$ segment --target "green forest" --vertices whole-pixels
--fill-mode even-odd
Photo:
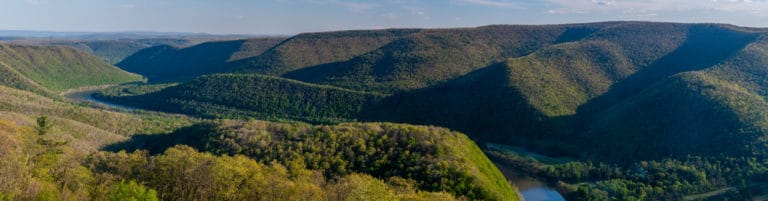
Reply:
[[[303,33],[295,36],[205,39],[135,39],[118,42],[92,41],[28,42],[36,45],[0,44],[0,128],[0,200],[506,200],[523,200],[526,192],[506,170],[529,177],[567,200],[762,200],[768,195],[768,30],[723,24],[616,22],[552,25],[497,25],[469,28],[364,30]],[[73,98],[73,92],[87,95]]]
[[[382,98],[383,94],[356,91],[327,85],[320,85],[263,75],[223,74],[201,76],[188,82],[174,86],[166,85],[128,85],[114,87],[95,94],[95,97],[126,105],[163,111],[195,115],[210,118],[254,118],[278,121],[285,121],[296,120],[315,123],[335,123],[349,121],[358,117],[364,108]]]

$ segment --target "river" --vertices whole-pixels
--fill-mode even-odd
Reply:
[[[68,92],[61,93],[61,96],[73,101],[82,102],[92,103],[109,107],[116,109],[129,111],[138,110],[135,108],[131,107],[117,104],[97,99],[92,96],[95,93],[110,86],[98,86],[96,87],[87,87],[74,90],[66,91]]]
[[[514,185],[522,195],[525,201],[565,201],[565,198],[555,189],[549,186],[544,182],[534,177],[532,177],[516,169],[503,164],[494,162],[494,163],[510,183]],[[548,157],[542,155],[524,150],[520,148],[514,149],[508,146],[489,143],[487,145],[494,150],[504,152],[513,152],[517,154],[523,154],[529,156],[541,158]]]
[[[546,183],[539,180],[533,177],[528,176],[514,169],[501,164],[496,163],[497,167],[508,180],[510,182],[515,186],[522,195],[525,201],[565,201],[565,199],[559,192],[552,188],[546,185]]]

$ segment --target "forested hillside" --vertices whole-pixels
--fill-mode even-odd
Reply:
[[[347,31],[316,33],[310,33],[300,34],[285,40],[257,57],[248,58],[230,64],[237,72],[256,73],[272,75],[280,75],[298,69],[310,66],[334,62],[344,61],[352,58],[356,56],[379,48],[401,37],[420,31],[416,29],[391,29],[389,30],[377,30]]]
[[[241,118],[252,117],[271,120],[298,120],[317,123],[340,122],[349,121],[359,116],[363,109],[381,99],[384,95],[356,91],[330,86],[316,85],[283,78],[261,75],[219,74],[218,75],[202,76],[190,82],[157,90],[128,94],[119,94],[127,90],[135,89],[137,87],[118,87],[101,92],[96,97],[131,106],[171,112],[195,115],[211,118]]]
[[[96,192],[107,191],[107,188],[97,188],[96,175],[83,163],[86,157],[106,145],[119,142],[136,133],[158,133],[169,132],[178,128],[192,124],[193,120],[189,118],[155,113],[129,114],[67,103],[41,96],[37,94],[6,87],[0,86],[0,148],[0,182],[0,198],[7,200],[72,200],[87,199]]]
[[[51,44],[73,47],[92,54],[102,59],[109,64],[115,64],[127,57],[139,51],[140,50],[152,46],[150,44],[132,40],[111,40],[107,41],[97,40],[92,41],[69,41],[51,42]]]
[[[454,200],[458,197],[488,200],[503,200],[516,199],[516,193],[475,144],[464,135],[439,128],[389,124],[354,124],[335,126],[312,126],[305,124],[282,124],[256,121],[250,122],[225,121],[218,123],[204,123],[171,132],[196,121],[185,117],[151,113],[129,114],[62,102],[28,92],[0,86],[0,139],[3,143],[0,153],[0,180],[5,181],[0,187],[0,198],[14,200],[64,200],[133,198],[148,200],[199,200],[222,199],[281,200]],[[110,152],[116,147],[129,148],[164,149],[160,155],[150,154],[144,151],[126,152]],[[184,146],[168,147],[178,143],[187,144],[207,153],[202,153]],[[442,174],[449,174],[458,180],[443,180]],[[265,149],[279,144],[280,149]],[[153,140],[140,143],[146,136]],[[327,153],[335,157],[318,157]],[[251,146],[267,142],[267,146]],[[308,148],[314,152],[301,151]],[[100,151],[105,146],[107,151]]]
[[[140,76],[123,71],[79,50],[61,46],[36,46],[2,45],[1,69],[7,73],[0,88],[0,149],[0,200],[213,200],[230,199],[265,200],[518,200],[517,193],[479,148],[465,135],[442,128],[383,123],[314,126],[302,123],[287,124],[253,121],[200,120],[181,115],[117,109],[104,105],[66,100],[57,93],[70,89],[133,82],[105,91],[117,97],[130,98],[125,105],[153,103],[155,107],[214,118],[252,118],[329,123],[349,121],[358,116],[367,105],[374,103],[384,95],[255,74],[224,74],[203,76],[182,84],[139,85]],[[259,43],[242,41],[238,54],[230,53],[228,60],[242,59],[267,49]],[[255,143],[269,146],[250,146]],[[115,99],[119,104],[126,99]]]
[[[337,62],[314,66],[287,73],[284,77],[315,83],[329,84],[359,90],[390,92],[421,88],[439,83],[460,76],[502,60],[526,55],[538,49],[552,44],[565,42],[587,36],[591,32],[611,23],[574,26],[491,26],[466,29],[449,29],[423,30],[394,41],[380,48],[353,58],[347,61]]]
[[[604,23],[557,25],[499,25],[473,28],[352,31],[301,34],[276,43],[272,47],[260,46],[258,53],[217,56],[219,62],[207,62],[203,59],[183,60],[186,56],[159,62],[147,61],[146,66],[177,62],[181,68],[192,66],[222,67],[222,71],[202,71],[191,74],[166,74],[168,80],[192,80],[175,85],[120,86],[102,91],[98,98],[137,107],[209,118],[259,119],[319,123],[337,123],[349,121],[392,122],[439,126],[465,133],[481,145],[489,142],[515,146],[510,150],[527,150],[535,152],[485,149],[498,162],[547,180],[570,200],[643,200],[749,199],[765,195],[764,187],[768,177],[767,159],[768,105],[768,76],[768,30],[720,24],[693,24],[638,22],[608,22]],[[286,164],[301,159],[310,171],[316,171],[327,177],[344,177],[350,173],[364,173],[385,181],[392,176],[416,179],[420,190],[445,191],[474,198],[478,193],[426,185],[431,180],[414,171],[403,177],[401,170],[381,161],[376,165],[398,169],[395,173],[374,169],[365,161],[346,159],[333,160],[316,156],[320,152],[326,155],[348,154],[369,156],[374,153],[343,149],[322,136],[345,142],[349,139],[325,136],[330,133],[348,133],[354,139],[359,138],[360,128],[380,124],[343,124],[336,126],[315,126],[232,121],[198,125],[190,130],[160,137],[148,137],[113,148],[147,148],[156,155],[172,145],[181,144],[217,154],[243,155],[266,164],[273,160]],[[185,51],[158,47],[146,50],[148,55]],[[276,124],[292,128],[285,132],[272,129]],[[8,76],[8,82],[24,83],[23,79]],[[306,148],[313,143],[330,149]],[[203,53],[217,48],[198,46]],[[542,155],[563,156],[564,160],[552,159]]]
[[[460,29],[356,31],[302,34],[283,41],[260,55],[242,60],[256,64],[265,61],[282,61],[251,66],[249,73],[287,74],[282,76],[327,85],[321,86],[255,75],[206,76],[187,83],[146,94],[119,97],[109,93],[102,94],[102,98],[152,109],[210,117],[253,117],[265,119],[288,119],[316,122],[334,122],[354,119],[438,125],[463,131],[478,139],[519,145],[550,153],[581,155],[584,149],[603,148],[586,142],[610,141],[614,137],[643,136],[655,141],[659,131],[627,127],[627,123],[641,123],[631,118],[613,118],[617,109],[641,100],[646,90],[666,87],[670,94],[686,95],[685,88],[662,85],[676,83],[665,80],[680,73],[726,68],[731,83],[747,84],[758,92],[760,83],[740,81],[742,74],[752,76],[748,80],[762,79],[753,67],[745,74],[742,65],[760,66],[761,59],[753,55],[759,53],[761,30],[714,24],[687,24],[631,22],[535,26],[494,26]],[[708,125],[716,125],[722,113],[699,114],[700,121],[690,121],[677,118],[665,127],[656,127],[675,142],[692,133],[707,136],[702,143],[719,143],[726,133],[740,133],[762,124],[751,117],[705,134],[676,125],[683,124],[691,128],[704,128]],[[619,154],[630,158],[658,159],[671,153],[657,147],[639,146],[638,150],[617,150],[632,147],[624,146],[599,151],[592,156],[616,160]],[[674,115],[690,116],[696,107],[681,105],[674,108],[686,110]],[[700,151],[695,147],[676,147],[680,156]],[[742,62],[729,68],[715,67],[722,62]],[[662,120],[657,115],[668,117],[672,114],[647,113],[649,119]],[[722,108],[717,101],[699,107]],[[747,105],[760,105],[752,99],[739,100]],[[386,92],[382,94],[368,94],[351,90]],[[684,79],[687,85],[699,85],[692,79]],[[605,130],[608,128],[626,128],[630,130]],[[297,59],[290,55],[311,55]],[[659,100],[660,95],[656,94],[650,100]],[[678,95],[664,99],[670,102]],[[658,151],[659,155],[642,153]],[[599,156],[609,152],[616,155]]]
[[[150,82],[155,83],[187,81],[201,75],[225,72],[232,70],[230,65],[225,65],[230,62],[259,55],[285,38],[256,38],[245,40],[223,41],[208,42],[185,48],[179,48],[175,46],[167,45],[160,45],[144,49],[128,57],[115,65],[127,71],[141,74],[148,78]]]
[[[216,154],[246,156],[262,163],[278,163],[288,167],[290,174],[296,174],[294,168],[307,168],[327,179],[344,178],[357,174],[368,174],[391,184],[433,192],[448,192],[456,196],[469,198],[471,200],[516,200],[516,194],[510,185],[476,145],[464,135],[441,128],[383,123],[363,123],[342,124],[331,126],[313,126],[305,124],[286,124],[257,121],[244,122],[238,121],[220,121],[222,122],[202,124],[178,131],[170,136],[136,136],[133,140],[106,148],[118,150],[148,149],[153,153],[170,153],[164,149],[181,144]],[[132,173],[123,171],[122,175],[130,177]],[[169,185],[162,182],[156,185]]]
[[[129,73],[108,64],[93,56],[75,49],[66,47],[50,46],[25,46],[0,44],[0,71],[6,72],[8,76],[2,76],[1,80],[3,85],[39,92],[59,92],[69,89],[87,86],[115,84],[142,80],[141,76]]]
[[[140,33],[133,34],[127,33],[96,33],[91,35],[48,37],[20,36],[16,37],[0,37],[0,42],[19,45],[52,46],[65,46],[75,48],[94,55],[109,64],[116,64],[126,58],[143,49],[155,46],[166,45],[177,47],[186,47],[196,45],[201,43],[213,41],[236,40],[244,38],[244,36],[228,36],[224,35],[220,36],[215,35],[205,36],[164,35],[150,34],[145,35]]]
[[[764,156],[767,144],[762,141],[768,128],[766,116],[765,85],[761,80],[766,79],[765,74],[760,69],[765,69],[765,64],[756,63],[767,59],[765,36],[761,36],[758,40],[736,53],[732,57],[713,67],[698,71],[681,73],[654,84],[641,92],[601,112],[598,118],[590,124],[589,133],[583,136],[587,138],[600,139],[604,138],[613,141],[625,141],[629,140],[655,142],[642,144],[654,144],[645,150],[631,145],[620,148],[602,145],[594,147],[599,150],[606,149],[625,149],[611,154],[620,154],[611,158],[631,157],[636,158],[659,158],[665,156],[684,156],[695,150],[711,155],[726,153],[750,156]],[[663,105],[656,100],[664,100]],[[686,144],[676,144],[685,140]],[[639,151],[643,154],[631,154]],[[700,56],[703,51],[696,51]],[[622,122],[614,122],[620,118]]]
[[[695,106],[687,104],[692,100],[680,101],[681,105],[668,106],[687,93],[685,88],[675,87],[667,89],[670,96],[663,97],[659,95],[643,96],[653,86],[667,88],[666,84],[676,83],[663,81],[679,73],[701,70],[722,69],[716,64],[736,59],[741,62],[760,62],[756,58],[738,59],[739,54],[748,54],[746,47],[760,47],[755,41],[762,33],[740,30],[728,26],[706,25],[628,23],[610,27],[596,32],[582,40],[550,46],[523,57],[513,58],[501,63],[493,65],[440,85],[394,95],[385,99],[382,104],[370,111],[369,117],[380,120],[440,125],[460,130],[486,140],[515,140],[507,142],[557,153],[577,153],[583,150],[601,146],[583,143],[612,141],[597,136],[612,136],[638,142],[640,136],[657,145],[664,140],[650,136],[662,135],[675,138],[668,143],[678,142],[688,135],[695,135],[710,143],[722,143],[719,137],[725,137],[730,132],[738,133],[750,127],[742,123],[725,125],[734,126],[727,129],[711,130],[705,136],[702,132],[709,125],[719,125],[723,115],[719,113],[704,113],[690,111],[708,108],[721,108],[717,102]],[[622,157],[606,156],[615,159],[626,159],[655,158],[653,152],[668,156],[670,152],[639,143],[636,150],[623,150],[609,149],[590,153],[627,154]],[[611,112],[616,106],[639,101],[642,96],[660,105],[647,105],[626,113],[627,117],[617,118]],[[635,120],[640,110],[650,120],[669,123],[661,124],[648,122],[638,126],[642,127],[653,126],[656,131],[626,126],[642,122]],[[673,146],[683,154],[700,153],[698,146],[692,147]],[[586,127],[592,123],[619,129],[611,131],[597,131]],[[669,118],[671,114],[685,116],[696,114],[695,118],[713,118],[690,121],[683,118]],[[625,143],[606,143],[616,148],[629,148]],[[741,100],[745,105],[760,105],[760,102]],[[760,121],[740,121],[755,126],[761,125]],[[653,35],[640,41],[636,35]],[[650,110],[668,111],[663,114],[653,114]],[[681,85],[700,85],[692,80]],[[572,139],[563,143],[553,139]],[[730,66],[736,69],[743,68],[740,64]],[[688,111],[672,112],[669,108]],[[687,130],[683,128],[700,128],[703,130]],[[699,94],[709,100],[709,94]],[[663,32],[659,37],[651,34]],[[669,144],[660,147],[673,147]]]

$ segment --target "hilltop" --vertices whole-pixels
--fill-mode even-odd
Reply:
[[[151,83],[155,83],[184,81],[188,81],[198,76],[209,74],[226,72],[232,70],[226,63],[260,55],[279,42],[284,38],[255,38],[253,39],[228,41],[220,41],[208,42],[193,46],[184,48],[170,45],[160,45],[140,50],[116,64],[118,66],[127,71],[141,74],[147,77]]]
[[[174,133],[169,136],[138,136],[130,141],[108,147],[108,149],[146,149],[152,152],[167,152],[166,149],[183,145],[190,146],[200,150],[222,155],[243,155],[266,164],[276,161],[292,168],[296,165],[320,172],[327,178],[336,178],[351,174],[367,174],[394,184],[407,184],[399,182],[415,182],[408,185],[424,191],[435,192],[448,192],[458,197],[483,200],[515,200],[517,196],[510,185],[476,145],[464,135],[441,128],[387,123],[349,123],[327,126],[314,126],[301,123],[278,123],[259,121],[220,121],[216,123],[200,124]],[[449,180],[443,178],[454,178]]]
[[[61,92],[65,90],[87,86],[116,84],[143,80],[141,76],[129,73],[110,65],[91,55],[72,48],[52,46],[27,46],[0,44],[0,70],[6,73],[2,80],[4,85],[10,86],[21,89],[29,90],[41,93],[54,92]]]
[[[358,90],[375,91],[388,93],[422,88],[443,82],[482,68],[505,59],[527,55],[541,48],[554,44],[577,40],[602,27],[611,25],[611,23],[582,25],[524,26],[490,26],[474,28],[450,29],[426,29],[395,40],[382,47],[360,55],[345,61],[327,63],[314,66],[310,66],[286,73],[285,77],[309,82],[335,85]]]

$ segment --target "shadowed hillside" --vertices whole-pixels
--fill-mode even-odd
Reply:
[[[272,75],[280,75],[291,71],[309,66],[335,62],[344,61],[367,52],[377,49],[398,38],[412,34],[420,30],[415,29],[390,29],[392,30],[348,31],[300,34],[284,41],[260,55],[260,56],[242,60],[231,64],[238,72],[267,74]]]
[[[140,96],[163,101],[169,105],[156,109],[185,108],[195,114],[205,114],[202,104],[226,105],[218,111],[238,110],[261,111],[260,115],[242,114],[262,118],[266,114],[301,120],[323,117],[438,125],[462,131],[477,139],[519,145],[548,153],[595,157],[610,160],[657,159],[670,156],[681,157],[687,154],[713,154],[717,152],[700,151],[699,147],[725,142],[722,138],[729,133],[743,133],[763,125],[758,118],[730,112],[735,109],[724,99],[715,99],[712,94],[691,86],[706,85],[701,83],[728,83],[722,92],[736,94],[737,89],[750,89],[749,94],[763,94],[761,62],[762,46],[758,39],[764,33],[759,30],[716,24],[695,24],[628,22],[539,26],[495,26],[461,29],[412,30],[406,34],[397,30],[336,32],[300,35],[282,42],[259,56],[240,61],[271,57],[283,62],[290,61],[299,63],[271,63],[263,69],[298,69],[283,76],[299,80],[357,90],[394,93],[385,97],[371,98],[352,91],[338,100],[328,99],[323,87],[306,87],[294,88],[271,84],[267,86],[244,84],[236,75],[204,77],[213,84],[199,85],[201,80]],[[654,140],[657,146],[671,146],[692,133],[703,136],[700,144],[666,149],[650,146],[631,147],[615,143],[605,147],[590,143],[619,141],[629,138],[645,142]],[[367,46],[369,51],[343,51],[339,48],[358,44],[365,40],[376,40],[381,47]],[[699,103],[696,107],[680,104],[674,107],[676,113],[662,112],[649,101],[676,103]],[[753,149],[724,148],[720,151],[740,156]],[[682,73],[703,71],[721,72],[705,76],[677,76]],[[716,119],[730,115],[735,119],[722,127],[711,127],[720,124]],[[306,60],[292,60],[284,55],[298,55],[299,51],[309,54]],[[742,98],[740,104],[760,106],[759,99]],[[214,94],[235,94],[246,99],[223,96],[216,98]],[[754,141],[754,138],[738,138],[733,143]],[[646,111],[635,119],[624,115]],[[323,45],[333,40],[354,42]],[[338,51],[337,57],[318,57]],[[287,83],[300,83],[284,79],[269,79]],[[728,68],[717,66],[726,62],[733,63]],[[762,131],[756,131],[748,136],[761,136]],[[702,116],[695,121],[683,117]],[[649,123],[662,120],[675,123]],[[305,44],[316,44],[318,48],[311,48]],[[663,129],[665,138],[658,137]],[[679,81],[664,81],[673,77]],[[664,120],[679,115],[675,120]],[[333,88],[341,93],[345,89]]]
[[[656,158],[672,156],[679,157],[690,154],[692,150],[714,155],[723,153],[752,156],[757,155],[765,155],[765,145],[763,139],[768,128],[768,123],[765,114],[767,108],[764,79],[768,78],[764,73],[753,74],[756,70],[765,68],[765,64],[754,63],[767,59],[765,36],[761,36],[757,41],[734,53],[717,53],[733,55],[729,58],[705,69],[675,75],[655,83],[638,93],[633,94],[595,114],[596,118],[587,125],[591,125],[583,137],[590,139],[605,139],[618,142],[635,141],[639,142],[650,141],[655,143],[638,143],[652,145],[644,148],[633,146],[614,147],[607,144],[593,146],[596,152],[606,149],[623,151],[611,151],[611,158]],[[695,51],[704,58],[708,57],[701,51]],[[727,47],[721,47],[719,51],[728,51]],[[688,142],[684,144],[678,144],[682,141]]]
[[[154,46],[140,51],[128,57],[116,65],[127,71],[137,73],[145,76],[153,83],[187,81],[201,75],[225,72],[231,70],[226,64],[228,62],[259,55],[283,39],[281,38],[253,38],[255,39],[229,41],[209,42],[185,48],[178,48],[167,45]]]
[[[117,94],[124,90],[109,90],[96,95],[96,97],[109,100],[128,105],[157,110],[188,114],[212,118],[235,118],[254,117],[273,120],[299,120],[311,122],[331,122],[348,121],[357,117],[367,105],[375,103],[383,95],[355,91],[336,87],[311,84],[283,78],[259,75],[219,74],[217,75],[201,76],[194,80],[177,86],[173,86],[149,93],[121,96]]]
[[[672,75],[682,72],[699,70],[713,66],[732,56],[751,42],[755,40],[758,34],[749,32],[742,32],[715,25],[694,25],[689,30],[685,42],[673,51],[650,64],[631,76],[616,85],[612,86],[611,90],[603,96],[584,106],[580,110],[599,110],[590,105],[597,105],[594,107],[603,107],[606,105],[611,105],[634,94],[638,93],[651,84]]]
[[[441,85],[404,93],[397,93],[382,100],[378,105],[364,109],[363,119],[377,121],[410,122],[415,124],[434,125],[443,125],[464,132],[474,133],[473,137],[489,141],[509,143],[523,143],[520,133],[501,134],[514,132],[508,128],[515,128],[517,132],[534,133],[541,125],[538,120],[544,116],[525,103],[519,91],[509,87],[507,76],[509,72],[504,64],[496,64]]]
[[[381,104],[369,110],[368,117],[375,120],[440,125],[466,132],[479,139],[497,142],[505,142],[557,153],[577,153],[584,147],[603,147],[583,142],[614,142],[609,135],[628,140],[623,143],[607,143],[618,147],[603,149],[591,153],[611,153],[605,158],[650,159],[685,153],[702,153],[699,144],[689,147],[677,146],[674,152],[652,146],[641,146],[630,152],[624,150],[624,144],[633,141],[653,142],[660,147],[670,147],[690,134],[707,136],[702,143],[724,143],[719,138],[762,123],[758,121],[734,121],[719,129],[703,129],[710,125],[722,125],[718,119],[726,115],[705,108],[724,108],[716,101],[703,102],[696,106],[681,104],[665,107],[647,105],[622,114],[629,116],[616,117],[612,114],[595,112],[612,108],[622,100],[629,102],[638,101],[636,95],[649,86],[667,87],[669,96],[655,95],[646,97],[661,104],[678,102],[689,89],[664,85],[678,82],[661,82],[667,78],[680,73],[705,69],[723,69],[713,67],[738,55],[756,51],[757,42],[748,46],[759,34],[719,25],[645,24],[630,23],[606,28],[594,33],[582,40],[550,46],[528,55],[490,66],[444,84],[394,95],[383,100]],[[655,131],[629,126],[641,122],[629,117],[640,112],[647,121],[670,121],[669,117],[676,115],[703,115],[699,121],[686,121],[679,117],[667,124],[647,123],[641,125],[654,126]],[[619,130],[596,130],[581,128],[593,123]],[[651,36],[646,40],[636,40],[637,36],[663,31],[663,36]],[[746,105],[760,105],[759,99],[743,99]],[[664,131],[664,135],[672,137],[667,141],[655,136]],[[758,58],[736,60],[743,62],[760,62]],[[753,51],[743,52],[744,47],[753,47]],[[741,63],[730,68],[738,69],[745,65]],[[751,138],[741,138],[742,142],[748,142]],[[738,155],[746,152],[731,150]],[[668,112],[654,114],[655,110]],[[669,155],[655,155],[650,153],[663,153]],[[700,98],[711,99],[708,94]],[[584,136],[589,139],[581,139],[575,136]],[[553,139],[570,139],[565,141],[557,141]],[[687,102],[696,102],[688,97]],[[669,108],[683,111],[673,112]],[[671,95],[679,93],[680,97]]]
[[[382,47],[349,60],[310,67],[287,73],[285,77],[309,82],[334,85],[359,90],[386,92],[391,92],[421,88],[443,82],[508,58],[523,56],[554,43],[577,40],[600,28],[611,25],[611,23],[598,23],[594,24],[551,26],[507,26],[503,25],[460,29],[446,29],[424,30],[393,41]]]

